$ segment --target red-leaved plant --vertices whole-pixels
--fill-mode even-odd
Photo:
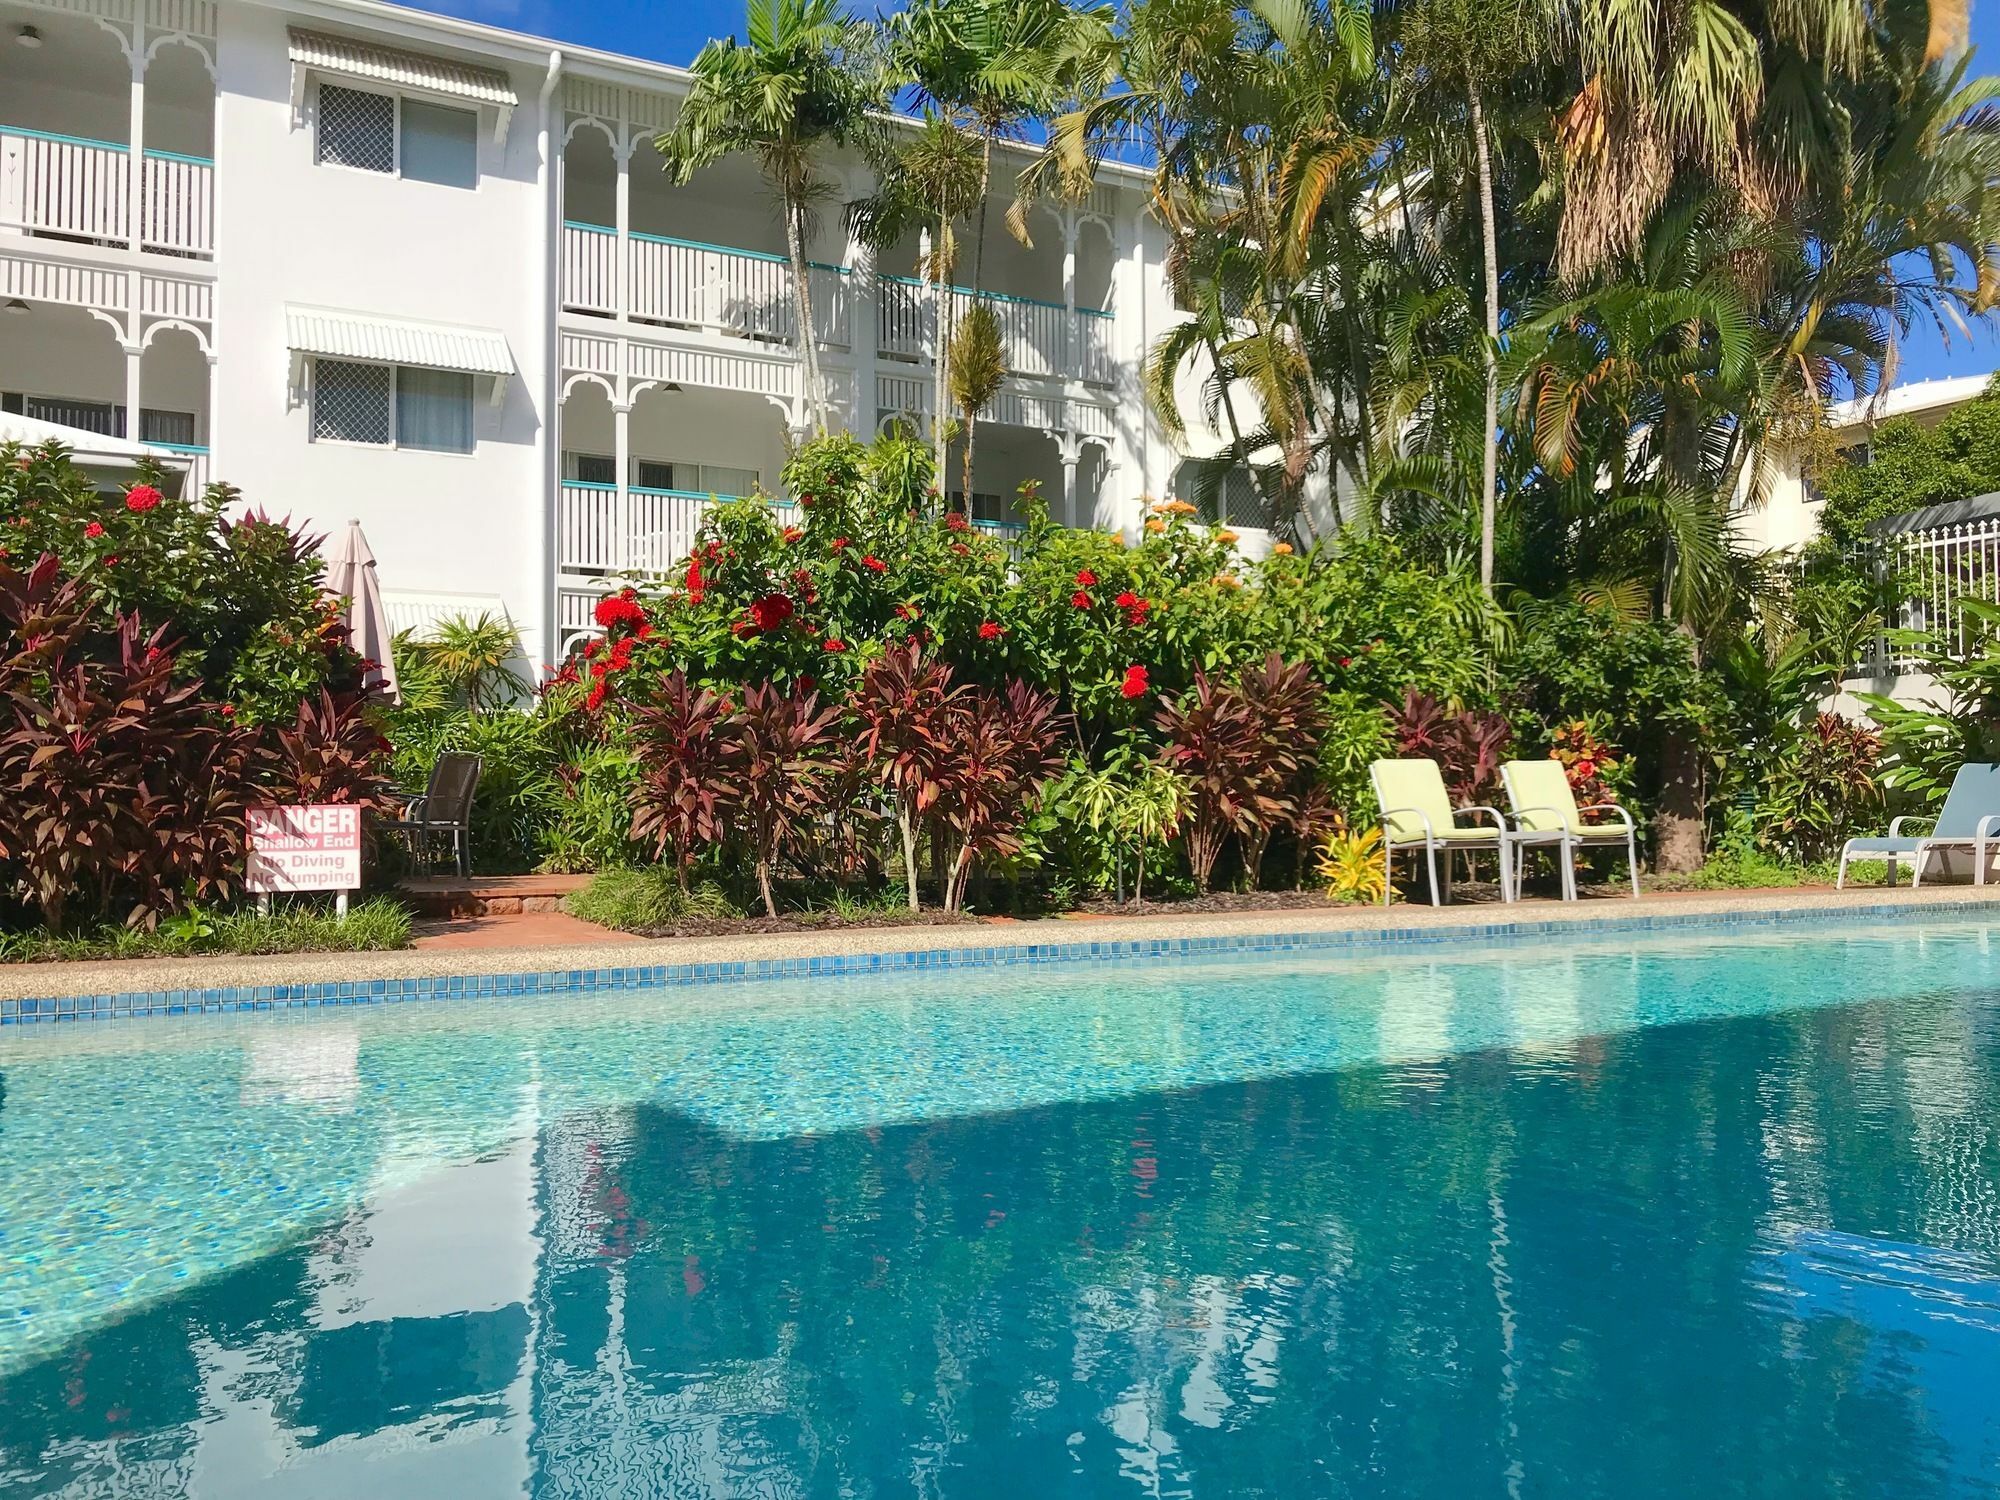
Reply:
[[[739,804],[743,793],[741,744],[725,730],[731,707],[714,691],[693,688],[678,669],[661,684],[656,702],[637,713],[634,723],[636,750],[642,769],[633,800],[632,838],[650,845],[662,859],[671,854],[683,889],[698,849],[726,837],[731,813]]]
[[[903,849],[909,907],[918,910],[917,835],[920,824],[932,815],[944,793],[967,689],[955,684],[949,667],[924,659],[919,642],[888,649],[863,673],[853,705],[859,728],[858,746],[880,781],[892,794]]]
[[[1014,680],[1002,692],[981,690],[965,700],[958,716],[958,748],[944,776],[941,821],[950,830],[956,849],[946,876],[944,906],[947,911],[962,910],[967,883],[979,858],[1012,856],[1021,850],[1020,832],[1029,806],[1043,784],[1062,770],[1063,760],[1056,750],[1064,726],[1052,695]]]
[[[1498,782],[1500,768],[1512,740],[1512,729],[1501,715],[1490,711],[1465,709],[1449,710],[1434,697],[1410,689],[1401,706],[1390,708],[1391,732],[1399,753],[1403,758],[1436,760],[1456,805],[1484,803]]]
[[[816,691],[788,694],[767,683],[746,687],[742,708],[720,727],[734,741],[738,755],[737,800],[741,824],[752,845],[757,882],[768,916],[778,915],[771,882],[773,866],[783,853],[802,849],[823,806],[824,789],[836,766],[831,732],[841,716],[836,708],[821,709]]]

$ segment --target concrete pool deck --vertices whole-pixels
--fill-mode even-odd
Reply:
[[[690,938],[641,939],[606,931],[593,941],[469,947],[442,945],[379,953],[335,953],[19,965],[0,969],[0,1002],[52,1001],[72,997],[180,996],[194,1010],[198,992],[248,992],[280,987],[343,987],[487,976],[627,974],[666,966],[679,971],[865,957],[1065,948],[1092,945],[1349,933],[1359,939],[1408,933],[1414,942],[1476,928],[1496,937],[1517,926],[1544,935],[1549,927],[1627,926],[1635,919],[1658,919],[1670,926],[1710,917],[1736,920],[1862,913],[1872,922],[1897,915],[1950,917],[1955,911],[2000,910],[2000,887],[1871,888],[1718,893],[1653,894],[1640,901],[1606,897],[1570,904],[1552,901],[1480,902],[1435,909],[1424,906],[1275,909],[1223,914],[1061,918],[958,926],[854,929]],[[97,1012],[77,1005],[75,1017]]]

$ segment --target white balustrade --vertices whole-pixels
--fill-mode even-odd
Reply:
[[[689,492],[631,487],[622,503],[615,485],[567,481],[562,485],[557,510],[557,564],[560,571],[628,575],[664,575],[678,570],[691,550],[703,518],[718,498]],[[789,518],[789,507],[776,505],[781,520]]]
[[[999,323],[1006,369],[1013,374],[1043,377],[1067,377],[1110,384],[1116,371],[1111,356],[1111,319],[1103,314],[1079,310],[1074,313],[1054,303],[996,293],[976,294],[954,287],[954,315],[961,323],[967,310],[981,300],[994,311]],[[883,277],[878,300],[878,351],[890,356],[928,362],[933,344],[932,289],[926,284],[898,277]]]
[[[127,147],[14,128],[0,129],[0,226],[38,233],[119,244],[130,243],[130,153]],[[214,252],[213,167],[208,161],[171,153],[149,152],[143,156],[141,242],[144,248],[205,257]]]
[[[562,303],[564,307],[594,313],[613,314],[616,303],[615,273],[616,233],[585,226],[565,223],[562,235]]]
[[[1968,601],[2000,606],[2000,520],[1987,519],[1882,537],[1865,549],[1883,578],[1900,583],[1906,591],[1902,606],[1890,623],[1900,629],[1937,632],[1962,657],[1982,638],[1982,628],[1962,606]],[[1912,645],[1883,638],[1877,640],[1867,666],[1873,671],[1892,673],[1919,666],[1922,658]]]

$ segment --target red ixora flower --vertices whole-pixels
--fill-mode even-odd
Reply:
[[[1118,596],[1114,602],[1120,608],[1125,611],[1128,625],[1136,627],[1145,624],[1152,606],[1150,601],[1127,590]]]
[[[878,573],[885,572],[888,565],[871,554],[863,558],[863,566],[869,570]]]
[[[1093,601],[1088,593],[1080,590],[1073,594],[1070,601],[1072,606],[1080,610],[1088,610],[1092,605]]]
[[[1095,586],[1099,581],[1097,575],[1087,568],[1077,572],[1075,580],[1079,586],[1086,589]]]
[[[760,598],[750,607],[750,615],[758,631],[768,633],[778,630],[792,618],[794,607],[791,600],[783,594],[773,593]]]
[[[686,576],[686,585],[689,601],[694,604],[701,604],[704,592],[704,582],[701,567],[701,559],[699,553],[690,555]]]
[[[646,623],[646,617],[643,607],[633,598],[622,593],[603,597],[595,606],[594,617],[598,625],[606,629],[621,627],[636,628]]]
[[[164,498],[161,492],[153,486],[141,484],[132,488],[127,494],[125,502],[127,510],[134,513],[144,513],[155,509]]]
[[[836,537],[831,544],[833,550],[838,551],[845,550],[850,544],[850,539],[846,537]]]
[[[796,526],[786,526],[782,533],[782,540],[788,545],[796,542],[803,537],[804,533],[802,529]]]
[[[1128,699],[1134,699],[1144,696],[1150,689],[1148,669],[1144,665],[1134,664],[1127,667],[1121,687],[1122,696]]]
[[[607,693],[606,685],[600,680],[593,685],[586,698],[585,705],[587,711],[596,712],[602,705],[605,700]]]
[[[970,549],[967,545],[961,542],[955,542],[951,544],[951,550],[955,553],[962,556],[969,555]]]
[[[1004,628],[994,621],[986,621],[979,626],[978,633],[981,639],[988,640],[998,639],[1005,634]]]
[[[829,637],[823,642],[822,650],[828,653],[838,654],[844,652],[848,649],[846,643],[838,638]]]
[[[946,514],[945,523],[948,529],[961,532],[969,529],[969,523],[963,512],[953,511]]]
[[[95,539],[101,537],[105,534],[105,529],[101,523],[93,520],[85,527],[84,536],[88,539]]]

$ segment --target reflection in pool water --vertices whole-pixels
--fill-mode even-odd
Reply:
[[[1989,928],[1967,924],[1603,941],[1587,947],[1010,971],[597,999],[98,1026],[0,1037],[0,1494],[567,1496],[1111,1496],[1948,1496],[2000,1489],[2000,1023]]]

